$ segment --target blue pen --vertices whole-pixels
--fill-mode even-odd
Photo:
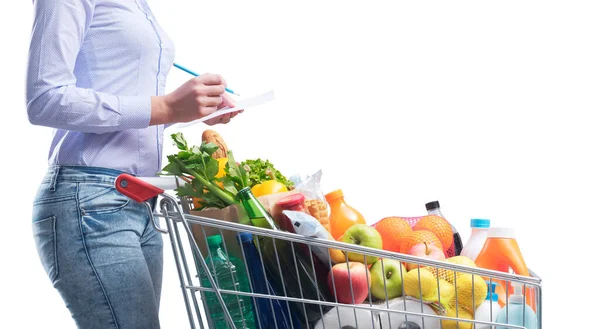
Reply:
[[[198,74],[176,63],[172,64],[177,68],[194,76],[198,76]],[[240,95],[236,93],[232,90],[228,88],[225,88],[226,91],[232,94],[239,96]]]

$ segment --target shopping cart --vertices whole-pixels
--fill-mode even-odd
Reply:
[[[267,329],[258,318],[264,310],[259,308],[260,302],[269,301],[274,320],[276,304],[286,308],[286,323],[274,323],[273,328],[301,328],[305,329],[336,328],[406,329],[465,328],[525,328],[525,326],[495,323],[491,317],[487,320],[475,320],[471,317],[461,315],[464,308],[455,297],[448,306],[442,303],[441,280],[437,279],[437,293],[434,300],[423,295],[430,287],[421,283],[421,272],[429,271],[435,273],[437,278],[450,274],[454,280],[453,288],[455,296],[459,294],[457,277],[467,275],[474,281],[476,276],[483,277],[489,285],[499,283],[507,287],[517,283],[533,294],[532,306],[536,311],[537,327],[542,328],[542,298],[541,279],[532,272],[530,277],[488,270],[406,255],[328,240],[219,220],[190,214],[194,204],[187,198],[179,198],[167,192],[176,188],[181,181],[174,178],[138,178],[122,173],[115,182],[117,190],[139,203],[144,203],[150,213],[155,229],[169,235],[182,292],[191,328],[224,328],[223,321],[215,327],[213,315],[217,303],[228,328],[242,328],[254,328]],[[359,304],[339,303],[334,281],[333,291],[324,291],[328,286],[327,278],[322,276],[323,265],[328,269],[335,264],[329,257],[329,264],[319,264],[312,251],[325,248],[344,251],[348,263],[347,253],[361,253],[367,266],[367,256],[389,259],[404,264],[419,264],[418,288],[421,295],[411,297],[406,294],[405,278],[402,278],[402,296],[395,298],[376,299],[369,290],[367,299]],[[255,284],[250,284],[250,291],[221,289],[206,259],[208,246],[206,246],[207,230],[221,236],[223,241],[230,241],[223,245],[226,256],[233,252],[236,242],[231,243],[231,237],[242,232],[251,233],[255,243],[273,243],[277,268],[270,271],[265,266],[267,255],[263,254],[261,246],[257,246],[264,273],[264,284],[274,288],[267,291],[255,292]],[[240,325],[239,313],[234,308],[251,299],[256,321]],[[245,270],[241,273],[250,276],[250,270],[256,270],[256,264],[249,265],[243,247],[235,251],[244,262]],[[310,274],[309,280],[295,282],[293,273],[300,275],[301,270]],[[352,301],[360,293],[352,289],[352,283],[360,282],[350,279],[350,294]],[[157,197],[159,210],[155,212],[149,202]],[[275,246],[291,246],[291,252],[285,253]],[[474,283],[470,292],[474,305],[476,293]],[[382,279],[387,298],[387,281]],[[166,228],[161,227],[160,218],[166,222]],[[239,302],[231,306],[231,296]],[[525,323],[525,307],[523,307],[523,323]],[[291,266],[293,272],[284,273]],[[208,293],[212,298],[206,303]],[[509,299],[507,288],[505,301]]]

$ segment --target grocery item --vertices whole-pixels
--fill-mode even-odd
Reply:
[[[470,322],[460,321],[461,319],[470,320],[474,320],[474,317],[472,313],[460,307],[456,308],[456,304],[452,303],[446,310],[445,316],[450,317],[457,319],[458,320],[442,320],[442,329],[473,329],[473,323]]]
[[[453,307],[451,304],[454,304],[454,308],[457,303],[456,296],[456,292],[457,290],[454,284],[442,279],[438,279],[439,289],[439,301],[442,306],[446,309]]]
[[[487,233],[490,226],[490,219],[471,219],[470,225],[471,229],[471,234],[460,255],[465,256],[469,258],[474,261],[476,260],[478,255],[486,241],[487,237]]]
[[[475,262],[478,267],[493,270],[509,273],[510,268],[515,274],[525,276],[530,276],[529,271],[516,240],[516,235],[514,229],[510,228],[496,227],[491,227],[488,231],[486,241]],[[506,282],[502,280],[494,280],[499,284],[497,287],[499,299],[499,304],[503,307],[506,303]],[[534,309],[536,309],[535,300],[535,290],[528,288],[526,294],[526,303]]]
[[[203,142],[200,146],[189,146],[182,133],[171,134],[175,144],[180,151],[167,157],[169,163],[165,166],[160,174],[179,177],[187,183],[176,189],[178,196],[196,198],[201,200],[201,208],[215,208],[222,209],[240,203],[236,196],[237,192],[247,186],[247,178],[244,171],[237,165],[232,152],[228,151],[224,176],[219,178],[216,177],[219,172],[220,162],[212,156],[219,149],[215,144]]]
[[[433,215],[427,215],[420,219],[416,224],[413,230],[426,230],[431,232],[435,234],[438,238],[442,244],[443,250],[446,251],[452,247],[453,241],[453,234],[452,227],[447,220],[439,216]]]
[[[210,272],[218,288],[228,290],[244,292],[250,292],[247,274],[243,262],[233,256],[227,257],[222,248],[222,239],[220,234],[208,236],[207,241],[209,248],[209,254],[206,258],[206,263]],[[242,296],[226,293],[220,293],[230,314],[237,328],[245,328],[252,329],[256,328],[252,305],[252,299],[246,296]],[[215,292],[204,292],[211,321],[215,328],[224,328],[229,327],[225,318],[225,312],[219,303]],[[202,272],[202,287],[212,287],[206,273]]]
[[[300,321],[296,314],[290,312],[290,307],[287,302],[279,299],[257,298],[256,296],[254,305],[255,307],[255,318],[261,322],[254,327],[265,329],[301,329]],[[247,265],[247,269],[250,278],[251,292],[268,295],[277,295],[268,279],[265,280],[266,276],[260,256],[253,242],[253,235],[249,233],[237,233],[237,240],[243,251],[243,256]]]
[[[459,306],[473,314],[474,310],[485,300],[488,291],[486,282],[480,275],[462,274],[456,280],[457,299]]]
[[[320,223],[329,233],[331,229],[330,226],[329,214],[328,210],[327,205],[324,201],[316,199],[312,199],[308,200],[305,200],[305,206],[309,213],[320,222]]]
[[[523,326],[528,329],[538,329],[538,323],[536,314],[532,308],[524,302],[524,297],[522,291],[524,286],[520,283],[514,282],[512,284],[514,292],[509,298],[508,304],[501,309],[495,322],[506,324]],[[507,327],[501,326],[497,326],[497,329],[508,329]]]
[[[441,261],[445,260],[445,255],[443,251],[434,245],[430,245],[426,242],[414,245],[408,252],[409,255],[435,260]],[[421,264],[411,263],[406,264],[408,271],[418,267],[425,267]]]
[[[306,245],[279,239],[274,239],[264,236],[256,236],[255,241],[256,247],[261,253],[267,275],[275,290],[279,292],[285,291],[289,297],[328,301],[334,300],[327,285],[327,271],[322,275],[313,264],[312,256],[302,251]],[[237,194],[252,224],[259,227],[275,230],[279,230],[271,216],[253,195],[249,188],[244,188]],[[300,319],[306,319],[311,323],[316,321],[326,312],[332,307],[314,304],[306,304],[295,302],[290,302],[295,312]]]
[[[228,160],[228,158],[224,157],[226,158],[217,158],[218,164],[218,171],[214,178],[217,179],[224,177],[226,174],[226,167]],[[203,202],[202,198],[193,198],[194,208],[202,208],[203,206]],[[216,181],[215,184],[220,187],[223,188],[223,183],[219,181]],[[205,192],[209,192],[206,189]]]
[[[381,329],[379,318],[374,311],[357,308],[341,306],[337,306],[329,311],[315,324],[314,329],[331,329],[335,328],[352,329]],[[364,306],[368,306],[371,304],[365,303]]]
[[[422,299],[427,302],[439,302],[438,293],[438,280],[429,270],[422,268],[417,268],[408,272],[404,277],[404,290],[406,295],[411,296],[418,299]]]
[[[488,293],[484,302],[476,308],[474,315],[475,320],[482,321],[493,322],[495,323],[501,308],[498,302],[498,296],[495,292],[496,286],[497,284],[494,282],[491,283],[487,282],[488,288]],[[492,325],[482,324],[475,324],[475,329],[492,329]]]
[[[257,159],[248,159],[241,162],[239,166],[244,169],[248,176],[248,186],[253,187],[269,180],[275,180],[283,184],[290,190],[294,188],[294,183],[292,182],[278,170],[274,166],[269,160],[264,160],[259,158]]]
[[[295,186],[295,190],[297,190],[305,195],[308,200],[319,200],[324,201],[325,199],[320,184],[322,173],[321,169],[313,174],[302,179],[298,181]]]
[[[347,243],[375,249],[382,249],[382,240],[379,232],[372,227],[365,224],[355,224],[348,228],[344,234],[339,239],[339,241]],[[368,265],[372,264],[379,259],[378,257],[364,254],[365,253],[353,252],[347,252],[347,256],[350,261],[362,262]]]
[[[395,329],[402,328],[409,329],[413,328],[434,329],[441,329],[440,320],[426,315],[438,315],[433,308],[426,303],[422,305],[420,301],[414,300],[410,298],[400,297],[392,299],[387,302],[383,302],[377,305],[382,310],[378,315],[381,324],[381,328],[386,329],[390,328]],[[386,311],[389,310],[402,311],[414,313],[412,314],[405,314]]]
[[[401,244],[400,253],[408,254],[409,250],[414,246],[418,244],[425,243],[431,246],[435,246],[438,248],[443,250],[443,246],[442,246],[441,242],[434,233],[426,230],[416,230],[404,238],[402,240]]]
[[[287,192],[288,188],[282,183],[274,179],[254,185],[251,189],[252,193],[257,197],[272,194]]]
[[[402,239],[408,236],[413,230],[409,223],[402,218],[393,216],[384,218],[372,226],[380,233],[383,243],[383,250],[391,251],[396,252],[400,252],[401,248]]]
[[[456,255],[460,255],[461,251],[462,251],[463,245],[461,237],[459,233],[454,226],[450,223],[453,233],[453,239],[454,247],[447,251],[447,257],[455,256]],[[433,201],[426,204],[426,209],[429,215],[435,215],[440,217],[445,218],[441,212],[440,205],[439,201]]]
[[[451,283],[455,283],[455,278],[467,273],[441,268],[435,267],[425,267],[429,270],[437,277],[439,277]],[[475,263],[467,257],[463,256],[455,256],[446,259],[446,263],[447,262],[454,264],[473,267],[477,267]]]
[[[330,227],[332,236],[337,240],[345,233],[347,229],[356,224],[367,224],[362,214],[345,202],[343,191],[339,189],[324,195],[330,207]]]
[[[362,263],[352,261],[337,264],[332,267],[327,279],[327,281],[331,294],[335,296],[338,303],[351,304],[361,304],[368,298],[371,284],[371,277],[367,267]]]
[[[279,199],[273,208],[271,213],[273,218],[279,227],[284,230],[290,232],[294,233],[295,229],[290,221],[290,218],[284,215],[283,211],[299,211],[304,213],[309,214],[309,213],[305,206],[305,196],[300,193],[295,193],[283,197]]]
[[[407,272],[406,268],[400,261],[391,259],[381,258],[370,267],[371,281],[371,294],[379,300],[387,300],[398,297],[403,295],[403,279]]]
[[[418,268],[410,271],[404,276],[404,289],[405,295],[428,303],[437,310],[441,308],[448,308],[452,304],[456,304],[456,287],[445,280],[436,278],[430,271],[424,268]]]
[[[222,158],[226,158],[229,150],[221,135],[217,132],[213,130],[205,130],[202,134],[201,140],[206,143],[211,143],[217,146],[219,148],[211,155],[216,159]]]
[[[329,232],[325,230],[323,226],[313,217],[301,211],[294,211],[284,210],[282,214],[286,216],[290,221],[295,234],[296,233],[305,236],[330,240],[334,240]],[[311,249],[314,254],[318,257],[321,262],[327,266],[329,266],[330,262],[333,264],[344,262],[346,261],[346,256],[341,250],[324,247],[312,246]]]

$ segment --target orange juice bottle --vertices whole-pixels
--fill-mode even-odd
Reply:
[[[330,207],[330,232],[334,239],[338,240],[350,226],[357,224],[367,224],[362,214],[345,202],[342,190],[338,189],[327,194],[325,198]]]
[[[477,267],[504,272],[508,273],[510,267],[516,275],[530,276],[528,268],[525,262],[515,237],[514,231],[509,228],[496,228],[489,228],[486,241],[475,261]],[[503,307],[506,303],[506,294],[503,290],[507,289],[506,285],[506,281],[491,279],[498,283],[497,289],[499,298],[498,303]],[[535,291],[529,287],[526,295],[527,304],[535,310]],[[509,291],[509,295],[514,292]]]

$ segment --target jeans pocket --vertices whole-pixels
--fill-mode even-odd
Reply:
[[[105,214],[119,211],[130,203],[131,199],[117,191],[114,185],[98,183],[80,183],[78,189],[78,198],[79,206],[84,215],[87,214]]]
[[[56,218],[52,216],[41,220],[33,222],[33,233],[37,251],[42,264],[50,280],[54,282],[58,275],[58,267],[56,247],[56,230],[55,226],[56,222]]]

